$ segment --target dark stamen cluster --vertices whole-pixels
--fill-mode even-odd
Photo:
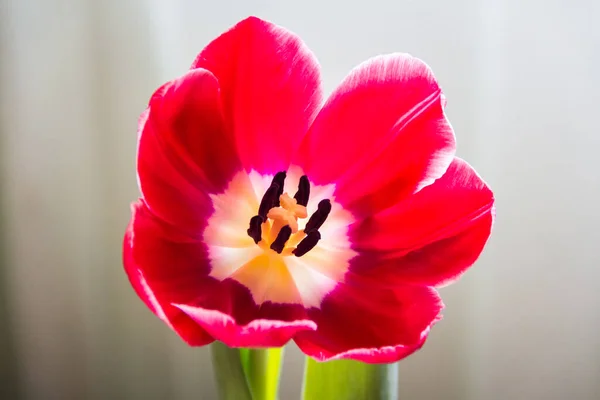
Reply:
[[[279,198],[283,193],[284,187],[284,183],[286,176],[286,171],[282,171],[277,173],[274,177],[272,181],[271,186],[276,185],[278,186],[277,194],[275,199],[273,203],[273,207],[278,207],[280,206],[280,202]]]
[[[280,254],[283,250],[287,241],[288,241],[291,235],[292,231],[289,225],[285,225],[287,226],[282,227],[277,236],[275,240],[271,245],[270,248]]]
[[[327,218],[331,210],[331,203],[329,199],[325,199],[319,202],[317,211],[310,217],[307,223],[305,229],[306,234],[311,231],[318,230],[323,224]]]
[[[299,257],[305,254],[316,246],[316,245],[321,238],[320,232],[318,230],[326,220],[331,210],[331,203],[329,199],[325,199],[319,202],[317,211],[311,215],[305,227],[304,231],[307,236],[303,239],[293,251],[293,254]]]
[[[310,191],[310,184],[308,179],[306,175],[303,175],[300,179],[298,187],[298,190],[294,196],[294,198],[297,202],[299,204],[306,207],[309,199]]]
[[[257,243],[262,239],[262,231],[261,226],[267,219],[267,214],[271,208],[279,206],[279,197],[283,192],[284,183],[286,176],[286,172],[283,171],[276,174],[272,181],[270,186],[264,194],[259,207],[258,214],[252,217],[249,224],[249,228],[247,230],[248,235]]]
[[[273,179],[270,186],[265,193],[259,206],[258,214],[251,218],[247,232],[250,237],[257,243],[262,239],[262,225],[267,219],[267,215],[271,208],[280,206],[280,197],[283,193],[284,183],[286,176],[286,171],[281,171],[276,174]],[[327,218],[331,210],[331,203],[328,198],[319,202],[318,209],[309,219],[304,230],[306,236],[297,246],[293,251],[293,254],[298,257],[302,256],[315,247],[321,237],[319,230]],[[300,178],[297,192],[294,197],[298,204],[304,206],[308,204],[310,193],[310,183],[306,175]],[[282,227],[276,238],[269,247],[278,253],[281,253],[290,237],[292,232],[290,227],[287,225]]]
[[[264,221],[264,219],[259,215],[255,215],[257,216],[252,217],[250,221],[249,227],[247,231],[248,235],[254,239],[255,243],[257,243],[261,240],[262,236],[262,231],[261,226]]]
[[[320,232],[316,230],[307,233],[307,235],[297,246],[293,251],[294,256],[300,257],[315,247],[318,242],[321,238]]]

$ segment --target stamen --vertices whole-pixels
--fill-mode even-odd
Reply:
[[[312,214],[309,220],[306,225],[304,230],[307,234],[312,231],[318,230],[323,224],[326,220],[331,210],[331,203],[329,199],[325,199],[319,202],[317,211]]]
[[[311,230],[307,235],[297,246],[292,252],[296,257],[301,257],[315,247],[318,242],[321,238],[320,232],[316,230]]]
[[[259,215],[255,215],[257,216],[252,217],[250,221],[249,227],[247,231],[248,235],[257,243],[261,240],[262,236],[262,231],[261,226],[264,221],[264,219]]]
[[[278,195],[280,188],[276,182],[272,182],[271,186],[268,188],[263,197],[260,204],[258,214],[260,216],[266,221],[268,211],[275,206],[275,201],[278,200],[279,195]]]
[[[278,253],[282,252],[284,248],[286,243],[290,237],[292,232],[292,229],[287,225],[283,227],[282,227],[278,234],[276,239],[273,242],[270,247],[270,248]]]
[[[283,194],[284,186],[284,182],[286,178],[286,171],[281,171],[276,174],[273,179],[271,185],[276,184],[280,187],[277,193],[277,196],[274,202],[274,207],[279,207],[280,205],[279,197]]]
[[[310,191],[310,184],[307,176],[304,175],[300,178],[298,186],[298,190],[294,196],[294,199],[296,199],[298,204],[306,207],[309,199]]]
[[[307,218],[307,212],[306,208],[310,195],[310,183],[306,175],[301,176],[295,196],[291,198],[287,193],[283,193],[285,180],[287,175],[286,171],[280,171],[274,176],[259,205],[258,215],[251,218],[247,232],[257,245],[263,239],[262,224],[266,224],[267,233],[265,238],[266,244],[271,243],[270,248],[281,255],[292,233],[298,233],[298,218]],[[321,237],[319,229],[327,219],[332,207],[330,199],[325,199],[319,202],[317,210],[310,217],[305,227],[302,240],[296,239],[293,244],[298,243],[297,247],[292,250],[293,245],[286,251],[285,255],[292,253],[299,257],[305,254],[316,246]]]

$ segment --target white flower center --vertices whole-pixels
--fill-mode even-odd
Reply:
[[[273,208],[269,211],[268,218],[262,225],[262,239],[257,243],[248,234],[248,225],[251,218],[257,214],[262,197],[270,186],[274,176],[263,176],[254,171],[249,173],[242,171],[235,175],[224,192],[211,196],[214,208],[203,235],[204,241],[207,245],[212,268],[209,275],[220,280],[231,278],[248,287],[257,305],[266,302],[278,303],[301,304],[307,307],[320,307],[322,299],[342,281],[352,259],[357,253],[351,249],[347,228],[354,222],[353,216],[338,203],[333,196],[335,185],[311,185],[309,199],[304,211],[290,195],[297,189],[302,172],[299,167],[292,167],[288,170],[281,201],[281,207]],[[319,202],[328,198],[331,203],[331,210],[326,220],[319,229],[320,239],[311,250],[299,257],[293,254],[294,249],[306,235],[303,230],[309,216],[313,215],[317,210]],[[284,225],[292,227],[292,233],[281,252],[277,252],[270,247]]]

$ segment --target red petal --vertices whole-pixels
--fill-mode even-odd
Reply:
[[[259,306],[254,302],[249,290],[234,280],[218,281],[208,276],[210,268],[205,245],[180,233],[153,216],[142,202],[133,205],[133,216],[124,240],[124,262],[126,271],[132,284],[140,297],[154,313],[164,321],[191,345],[203,345],[217,339],[231,346],[266,347],[282,346],[299,330],[316,328],[314,323],[307,319],[305,309],[298,305],[287,305],[266,303]]]
[[[138,158],[138,173],[141,190],[148,205],[156,215],[196,237],[200,234],[207,210],[213,209],[206,192],[217,192],[223,189],[235,172],[241,168],[232,144],[224,129],[220,103],[218,83],[212,73],[198,68],[163,86],[153,95],[149,107],[140,120]]]
[[[208,310],[203,308],[184,305],[177,305],[177,307],[187,314],[208,332],[221,341],[231,347],[280,347],[284,345],[297,333],[304,330],[316,330],[316,325],[313,321],[305,319],[288,321],[261,319],[256,319],[244,325],[238,324],[232,317],[217,310]]]
[[[373,58],[355,68],[330,97],[315,121],[300,148],[298,161],[310,178],[318,184],[336,182],[336,197],[356,214],[363,215],[390,205],[441,176],[451,162],[455,149],[454,133],[443,113],[441,91],[430,69],[422,61],[405,54],[395,54]]]
[[[429,285],[443,285],[457,278],[476,261],[489,237],[493,219],[493,193],[466,162],[456,158],[443,176],[434,183],[391,208],[377,214],[352,227],[351,238],[355,248],[362,255],[353,260],[352,267],[354,271],[387,283],[405,282]]]
[[[301,332],[296,335],[295,341],[304,353],[320,361],[345,358],[371,363],[386,363],[398,361],[420,348],[424,342],[431,326],[439,320],[439,314],[443,307],[441,300],[433,288],[419,286],[399,285],[392,289],[366,285],[354,279],[340,286],[324,300],[320,309],[310,309],[309,314],[319,327],[313,332]]]
[[[142,202],[132,205],[132,218],[125,234],[123,250],[123,259],[126,272],[133,287],[138,295],[150,309],[154,313],[183,338],[189,344],[198,346],[210,343],[215,340],[191,319],[179,310],[170,306],[171,301],[195,296],[193,282],[202,280],[206,276],[207,268],[202,248],[151,216],[148,210]]]
[[[311,123],[321,102],[320,74],[318,64],[314,56],[297,36],[280,27],[254,17],[242,21],[208,45],[199,55],[191,68],[204,68],[211,71],[217,78],[221,87],[225,115],[234,133],[238,152],[245,167],[263,173],[269,173],[287,169],[292,155]]]

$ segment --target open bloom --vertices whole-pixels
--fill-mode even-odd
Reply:
[[[493,219],[493,193],[467,163],[455,157],[455,137],[443,110],[446,101],[430,69],[421,61],[403,53],[372,58],[353,69],[323,105],[318,63],[297,35],[253,16],[241,22],[209,44],[197,57],[188,73],[158,88],[140,120],[137,171],[142,198],[132,206],[133,215],[124,239],[124,265],[134,289],[150,309],[190,345],[205,345],[217,339],[232,347],[276,347],[293,339],[304,353],[319,360],[350,358],[372,363],[397,361],[420,348],[444,307],[434,287],[451,283],[475,262],[488,239]]]

